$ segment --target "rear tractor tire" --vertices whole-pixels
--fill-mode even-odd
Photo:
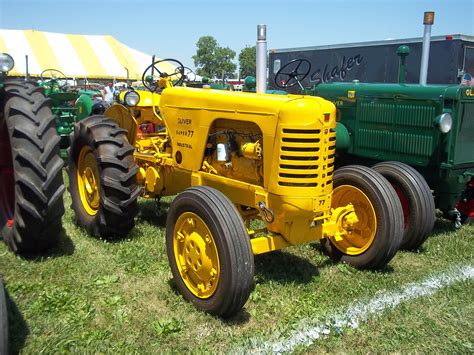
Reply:
[[[400,162],[392,161],[388,161],[377,164],[373,168],[387,179],[391,184],[397,193],[403,209],[404,221],[404,233],[400,249],[411,250],[416,250],[421,246],[433,229],[435,221],[435,209],[434,198],[428,185],[423,176],[410,166]]]
[[[138,212],[137,198],[140,193],[140,189],[136,182],[136,176],[138,169],[133,157],[134,148],[128,143],[126,131],[120,128],[116,122],[102,115],[94,115],[76,123],[74,131],[71,135],[71,141],[68,166],[69,186],[72,202],[71,206],[75,213],[77,223],[91,235],[112,239],[125,236],[134,226],[134,218]]]
[[[1,101],[0,114],[0,221],[1,235],[13,252],[20,254],[29,254],[41,252],[56,244],[62,231],[61,218],[64,212],[63,199],[64,187],[62,173],[62,162],[59,151],[59,138],[56,132],[55,120],[50,107],[50,100],[45,97],[41,88],[32,82],[16,80],[6,80],[0,94]]]
[[[230,317],[238,312],[246,303],[253,285],[254,267],[253,255],[248,235],[243,221],[236,208],[226,196],[212,188],[200,186],[189,188],[177,196],[169,209],[167,218],[166,241],[168,258],[176,287],[186,300],[190,301],[200,310],[226,318]]]
[[[399,248],[403,235],[403,211],[399,200],[394,189],[386,179],[374,170],[363,166],[352,165],[343,167],[335,171],[333,181],[333,189],[332,204],[333,208],[345,206],[352,202],[359,221],[353,227],[351,233],[341,241],[336,241],[333,237],[321,240],[323,251],[335,260],[344,262],[356,268],[373,270],[380,269],[386,266],[396,253]]]

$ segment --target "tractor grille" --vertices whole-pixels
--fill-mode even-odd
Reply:
[[[332,182],[332,174],[334,167],[335,141],[335,131],[327,128],[323,129],[304,129],[282,128],[281,133],[281,142],[279,159],[278,186],[295,187],[324,187]]]

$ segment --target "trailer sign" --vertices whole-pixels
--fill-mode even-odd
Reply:
[[[338,82],[350,82],[354,80],[372,83],[396,83],[398,79],[399,58],[396,54],[397,48],[401,45],[409,45],[410,53],[406,59],[406,83],[419,83],[422,46],[422,38],[412,38],[410,39],[393,40],[324,46],[281,49],[271,50],[269,54],[269,84],[273,85],[276,72],[283,66],[296,59],[307,59],[311,64],[311,70],[309,74],[302,82],[303,87],[310,87],[321,83]],[[474,36],[458,35],[450,36],[435,36],[431,38],[428,77],[427,84],[460,84],[464,74],[468,73],[474,76]],[[290,91],[296,93],[299,88],[295,86]]]
[[[343,80],[347,77],[348,72],[352,70],[354,66],[360,66],[363,61],[364,57],[359,54],[347,58],[343,55],[340,63],[331,68],[329,64],[325,64],[324,69],[318,68],[312,72],[309,79],[310,83],[315,84],[330,82],[335,78],[339,78]]]

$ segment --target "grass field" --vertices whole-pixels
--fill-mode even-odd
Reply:
[[[318,242],[256,257],[255,287],[244,309],[232,319],[224,320],[199,312],[176,292],[171,281],[164,241],[165,201],[159,216],[152,201],[140,200],[141,209],[135,228],[128,238],[117,242],[108,242],[89,237],[73,223],[72,211],[68,208],[63,219],[65,231],[58,246],[47,255],[33,259],[19,258],[9,252],[4,244],[0,245],[0,267],[7,289],[10,343],[13,352],[31,353],[48,352],[91,352],[147,353],[166,351],[248,352],[254,349],[267,349],[268,344],[287,341],[296,331],[319,324],[329,324],[336,314],[358,302],[369,302],[389,292],[398,292],[411,283],[417,283],[444,272],[465,267],[474,268],[474,226],[466,226],[455,232],[449,222],[438,219],[433,233],[419,252],[399,252],[388,266],[380,272],[362,272],[343,264],[335,264],[321,252]],[[317,340],[296,345],[294,352],[439,352],[473,353],[474,349],[474,281],[469,278],[439,289],[431,295],[411,299],[368,316],[355,327],[332,328],[323,332]],[[65,194],[65,206],[70,206],[70,196]]]

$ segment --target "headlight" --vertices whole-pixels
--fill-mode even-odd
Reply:
[[[136,106],[140,100],[140,98],[139,94],[135,91],[130,91],[126,93],[124,97],[124,101],[127,106]]]
[[[0,53],[0,72],[7,72],[11,70],[14,66],[14,61],[12,57],[8,54],[4,53]]]
[[[449,113],[444,113],[437,117],[435,121],[435,125],[441,132],[442,133],[446,134],[447,133],[451,130],[453,124],[453,120],[451,114]]]

